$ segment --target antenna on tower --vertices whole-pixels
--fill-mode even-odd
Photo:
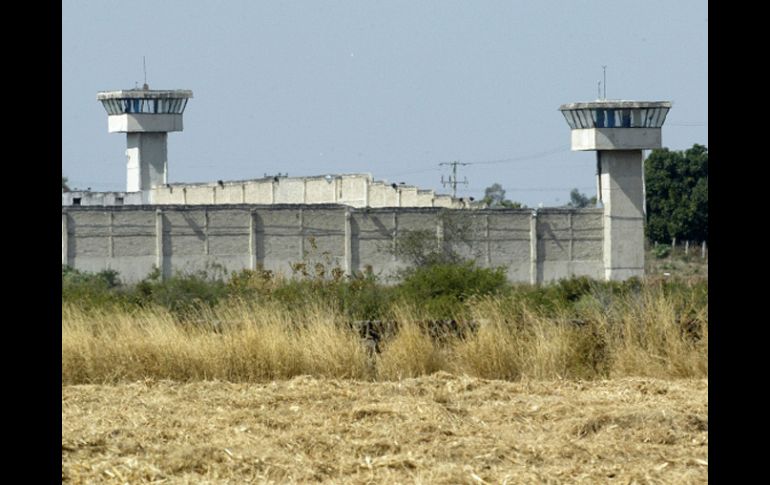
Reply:
[[[147,83],[147,79],[146,64],[145,56],[143,56],[143,62],[144,80],[143,89],[145,90],[149,90],[149,87]]]
[[[603,82],[604,94],[603,99],[607,100],[606,99],[606,65],[603,65]]]
[[[466,166],[471,164],[469,163],[463,163],[456,161],[453,162],[445,162],[439,163],[440,166],[447,165],[452,165],[452,174],[445,182],[443,174],[441,178],[441,182],[444,187],[448,186],[452,186],[452,197],[456,199],[456,189],[458,184],[462,184],[467,185],[468,183],[466,176],[463,181],[457,181],[457,166],[460,165]]]
[[[598,81],[597,84],[597,99],[601,99],[601,81]]]

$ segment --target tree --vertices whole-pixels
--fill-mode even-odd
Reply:
[[[567,205],[571,207],[578,208],[592,207],[596,205],[596,196],[590,198],[583,194],[579,192],[578,188],[574,188],[570,193],[570,201]]]
[[[458,264],[466,260],[457,250],[463,247],[467,250],[472,250],[473,232],[473,224],[472,217],[466,212],[455,212],[443,210],[438,213],[438,218],[443,229],[442,238],[440,242],[436,229],[405,230],[399,231],[396,244],[389,249],[397,258],[405,261],[413,267],[426,267],[441,264]],[[471,256],[480,258],[480,254]]]
[[[62,192],[66,192],[70,191],[70,189],[68,185],[68,178],[63,176],[62,177]]]
[[[646,231],[648,239],[653,242],[667,242],[675,237],[680,240],[708,241],[708,148],[702,145],[694,144],[692,148],[682,151],[670,151],[666,148],[653,150],[644,163],[645,171],[646,202],[647,218]]]
[[[485,194],[482,200],[490,208],[522,208],[527,207],[518,202],[513,202],[505,198],[505,191],[499,183],[496,183],[485,189]]]

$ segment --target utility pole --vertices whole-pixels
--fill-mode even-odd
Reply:
[[[440,166],[447,165],[452,165],[452,175],[447,179],[449,180],[444,180],[444,176],[442,174],[441,182],[445,188],[447,186],[452,186],[452,197],[456,199],[456,189],[458,184],[468,184],[467,178],[465,176],[463,181],[457,181],[457,166],[460,165],[466,166],[471,164],[469,163],[463,163],[456,161],[453,162],[445,162],[439,163]]]

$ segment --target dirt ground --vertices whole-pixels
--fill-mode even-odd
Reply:
[[[238,384],[223,382],[196,382],[146,381],[114,386],[83,385],[62,387],[62,478],[65,483],[381,483],[538,483],[708,483],[708,380],[669,381],[641,378],[586,382],[566,381],[492,381],[438,373],[431,376],[397,382],[361,382],[304,377],[262,384]]]

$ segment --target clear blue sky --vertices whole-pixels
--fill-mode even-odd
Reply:
[[[447,193],[439,179],[450,172],[439,162],[502,162],[464,166],[459,172],[470,184],[458,187],[458,196],[482,197],[485,188],[498,181],[506,190],[506,197],[532,206],[565,204],[572,186],[591,196],[595,194],[595,153],[569,151],[569,128],[557,108],[563,103],[595,100],[603,65],[607,65],[607,98],[674,102],[663,129],[663,145],[677,150],[708,143],[708,2],[695,0],[447,1],[360,0],[332,1],[155,1],[73,0],[62,3],[62,171],[73,187],[125,191],[125,134],[107,134],[107,114],[96,99],[97,91],[135,88],[143,83],[142,56],[146,56],[150,89],[190,89],[195,93],[184,114],[184,132],[169,134],[169,182],[191,182],[250,179],[281,172],[294,176],[368,171],[377,179],[413,184]]]

